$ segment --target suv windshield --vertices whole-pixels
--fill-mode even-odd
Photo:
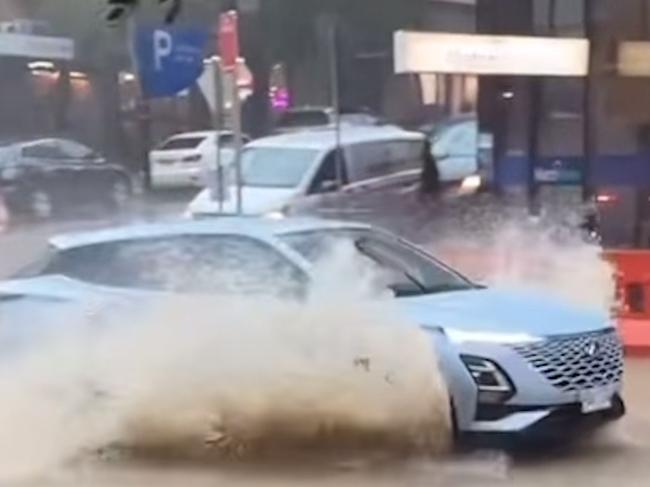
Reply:
[[[314,265],[327,259],[337,245],[352,245],[358,256],[372,263],[384,286],[393,291],[396,297],[404,297],[476,289],[476,285],[419,250],[399,240],[368,230],[325,230],[282,235],[281,239]]]
[[[310,149],[279,148],[253,147],[245,150],[242,155],[242,178],[245,186],[275,188],[295,188],[302,182],[307,172],[314,164],[318,156],[318,151]]]

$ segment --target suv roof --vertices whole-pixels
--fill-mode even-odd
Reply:
[[[255,217],[225,217],[196,220],[188,220],[155,224],[141,224],[95,231],[55,236],[50,240],[50,244],[57,249],[66,250],[82,246],[128,240],[175,236],[200,235],[244,235],[262,238],[271,238],[279,235],[320,230],[353,229],[370,229],[369,225],[359,223],[324,220],[313,218],[292,218],[284,220],[277,220]]]

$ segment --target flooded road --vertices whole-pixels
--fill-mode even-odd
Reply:
[[[650,391],[647,386],[647,378],[650,374],[650,361],[630,358],[627,362],[626,398],[628,403],[628,414],[621,422],[593,438],[585,438],[581,444],[552,451],[536,451],[515,456],[492,452],[457,453],[441,459],[417,458],[396,458],[390,455],[358,452],[333,456],[299,455],[274,462],[245,462],[222,464],[183,461],[178,459],[156,460],[111,458],[84,464],[51,476],[16,485],[51,487],[112,486],[126,487],[153,486],[159,487],[248,486],[268,485],[275,486],[353,486],[357,487],[410,486],[467,486],[504,485],[527,486],[567,485],[584,486],[627,486],[646,485],[650,470],[650,407]],[[47,238],[53,233],[111,225],[112,221],[70,222],[20,228],[0,237],[0,275],[7,275],[31,260],[44,246]]]
[[[538,451],[515,456],[494,452],[461,453],[437,460],[417,458],[398,460],[383,455],[352,454],[347,458],[330,459],[297,457],[293,461],[285,460],[271,465],[255,463],[232,465],[185,465],[174,462],[148,463],[123,461],[91,465],[81,469],[62,474],[51,480],[43,480],[24,485],[50,487],[79,487],[83,486],[108,487],[126,486],[187,487],[221,486],[250,487],[262,485],[294,487],[310,485],[319,487],[466,486],[505,485],[539,487],[551,485],[598,486],[646,486],[650,468],[647,459],[650,454],[650,414],[646,405],[650,398],[650,394],[644,389],[650,369],[650,363],[640,360],[629,360],[627,394],[629,413],[619,424],[582,444],[553,451]]]

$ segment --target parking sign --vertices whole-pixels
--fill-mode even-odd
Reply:
[[[202,74],[204,67],[203,63],[205,46],[209,36],[205,30],[194,28],[166,27],[142,27],[138,29],[135,41],[135,49],[139,74],[144,95],[151,98],[158,97],[172,96],[192,86]]]

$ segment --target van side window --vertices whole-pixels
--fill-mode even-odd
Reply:
[[[350,148],[351,155],[350,174],[351,182],[358,182],[380,176],[386,172],[389,159],[389,152],[386,142],[371,142],[358,144]]]
[[[422,168],[422,156],[424,152],[424,141],[396,140],[360,144],[351,148],[351,154],[350,177],[352,182],[356,182],[388,176],[404,171]]]
[[[395,141],[390,143],[390,148],[392,167],[392,172],[399,172],[411,169],[417,169],[421,168],[423,163],[422,159],[424,152],[424,141]]]
[[[316,194],[329,192],[335,190],[338,176],[336,151],[331,151],[324,159],[315,176],[309,189],[308,194]],[[347,175],[346,164],[343,151],[339,151],[340,157],[340,167],[342,172],[341,177],[343,185],[347,184],[348,180]]]

